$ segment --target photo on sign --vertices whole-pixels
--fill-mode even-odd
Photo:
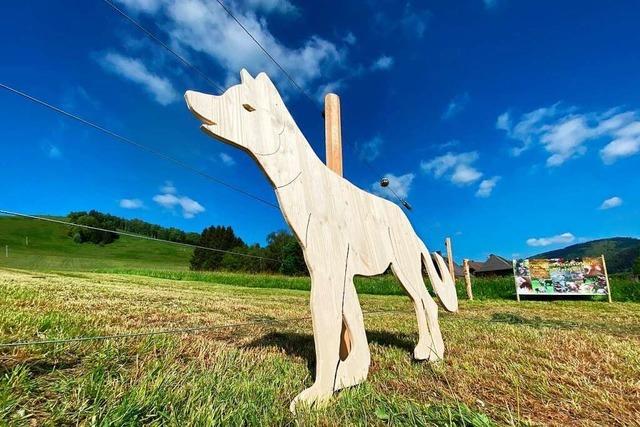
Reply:
[[[607,280],[602,258],[558,259],[521,259],[513,261],[517,294],[522,295],[604,295],[608,294]]]

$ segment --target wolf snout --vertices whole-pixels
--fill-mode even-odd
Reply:
[[[213,106],[213,97],[214,96],[190,90],[185,92],[184,98],[189,109],[199,120],[208,125],[215,125]]]

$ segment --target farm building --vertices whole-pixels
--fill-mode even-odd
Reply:
[[[470,272],[477,277],[490,276],[509,276],[513,275],[513,270],[512,261],[491,253],[485,262],[469,261]]]

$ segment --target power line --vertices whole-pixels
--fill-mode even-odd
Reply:
[[[312,103],[312,105],[317,106],[317,101],[297,83],[290,73],[279,63],[248,29],[225,4],[222,0],[215,0],[223,9],[241,28],[262,51],[282,72],[288,79],[292,85]],[[170,52],[180,60],[185,65],[198,73],[222,92],[225,91],[220,86],[210,80],[203,72],[170,48],[156,36],[146,29],[137,21],[128,15],[109,0],[102,0],[117,12],[131,22],[148,36]],[[412,207],[406,199],[400,197],[392,187],[387,187],[403,207],[412,211]],[[368,162],[363,159],[366,165],[371,169],[374,174],[379,175]],[[324,118],[324,107],[320,109]],[[208,3],[204,4],[208,7]],[[384,176],[380,175],[383,179]]]
[[[152,147],[139,143],[74,114],[64,110],[7,85],[0,83],[0,87],[12,93],[22,97],[35,103],[95,129],[116,139],[121,142],[135,147],[164,160],[172,163],[182,168],[228,188],[245,196],[253,199],[279,210],[279,206],[267,200],[252,194],[234,185],[230,184],[191,166],[186,163]]]
[[[276,59],[269,53],[266,49],[252,34],[243,24],[232,12],[221,0],[216,0],[217,2],[224,10],[244,31],[268,57],[284,74],[295,88],[296,88],[315,106],[317,106],[317,102],[310,96],[308,92],[304,90]]]
[[[291,75],[266,49],[241,22],[223,2],[222,0],[215,0],[225,11],[244,31],[256,44],[264,53],[285,75],[294,86],[315,106],[316,102],[295,80]],[[412,210],[412,207],[406,199],[400,197],[392,187],[388,187],[388,188],[398,200],[401,204],[404,207],[408,210]],[[375,174],[376,172],[370,164],[364,159],[363,159],[365,163]],[[320,109],[324,118],[324,109]]]
[[[184,65],[198,73],[203,78],[212,86],[222,93],[225,90],[220,85],[213,81],[202,71],[172,49],[156,36],[140,24],[140,22],[131,17],[109,0],[102,0],[115,11],[129,21],[151,39],[156,42],[178,59]]]
[[[390,186],[382,186],[385,188],[386,188],[392,192],[392,193],[401,204],[403,206],[408,210],[412,210],[412,206],[404,199],[400,197],[396,191]],[[385,178],[385,175],[379,174],[377,170],[376,171],[370,162],[363,158],[363,162],[373,173],[382,177],[382,179],[388,179],[389,178]]]
[[[206,250],[221,253],[236,255],[245,257],[271,261],[281,263],[281,261],[277,259],[242,253],[238,252],[219,249],[204,246],[172,241],[133,233],[116,230],[112,230],[103,228],[80,224],[44,217],[4,210],[0,210],[1,214],[25,218],[64,225],[88,229],[96,231],[107,232],[130,237],[159,242],[172,244],[180,246]]]

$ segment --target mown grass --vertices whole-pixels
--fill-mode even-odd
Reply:
[[[372,353],[372,368],[366,384],[338,393],[329,406],[317,411],[303,411],[294,417],[288,410],[288,402],[313,380],[314,351],[309,320],[219,329],[204,333],[5,349],[0,349],[0,421],[10,425],[393,425],[522,425],[535,424],[574,425],[630,425],[640,419],[638,379],[640,375],[640,308],[634,303],[605,304],[591,301],[520,302],[494,300],[463,301],[458,315],[441,314],[441,325],[447,349],[445,362],[434,365],[413,362],[410,355],[416,340],[415,321],[408,298],[398,296],[360,295],[364,311],[395,310],[392,314],[364,314]],[[252,288],[184,280],[178,281],[137,276],[87,273],[67,274],[0,270],[0,342],[236,323],[266,319],[297,319],[308,315],[308,292],[290,289]]]

